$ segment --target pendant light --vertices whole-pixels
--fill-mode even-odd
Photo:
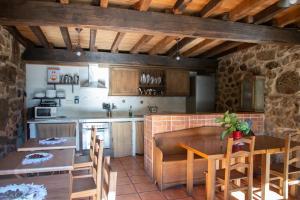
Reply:
[[[79,57],[83,54],[83,49],[81,48],[80,41],[80,34],[82,30],[82,28],[75,28],[75,29],[77,33],[78,38],[77,39],[77,43],[74,49],[75,54]]]
[[[176,41],[176,55],[175,59],[178,61],[181,59],[179,50],[179,46],[178,41],[179,43],[180,38],[177,38]]]
[[[278,7],[286,8],[296,4],[299,4],[300,2],[300,0],[280,0],[277,4]]]

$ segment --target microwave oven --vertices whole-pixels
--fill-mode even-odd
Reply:
[[[57,117],[57,107],[35,107],[34,111],[34,115],[36,119],[41,118],[53,118]]]

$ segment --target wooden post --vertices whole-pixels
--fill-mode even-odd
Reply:
[[[187,192],[190,196],[192,194],[193,186],[193,171],[194,157],[194,153],[192,151],[188,150],[187,153]]]
[[[270,174],[270,154],[268,153],[262,155],[262,163],[261,174],[261,178],[262,196],[261,200],[267,200],[267,196],[269,192],[269,188]]]
[[[214,159],[208,159],[208,171],[207,186],[207,192],[206,190],[207,196],[207,200],[214,200],[215,198],[215,190],[216,168],[216,160]]]

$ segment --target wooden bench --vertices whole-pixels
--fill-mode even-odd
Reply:
[[[203,127],[191,128],[178,131],[169,132],[157,134],[154,137],[154,178],[160,189],[161,190],[173,186],[186,183],[186,166],[187,154],[186,150],[178,146],[178,143],[191,137],[199,135],[214,135],[219,136],[223,129],[222,127],[210,126],[205,126]],[[200,183],[205,181],[205,175],[204,173],[207,169],[207,161],[199,156],[195,156],[194,167],[194,183]]]

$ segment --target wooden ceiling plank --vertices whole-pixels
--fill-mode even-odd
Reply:
[[[165,37],[156,44],[149,52],[150,55],[154,55],[159,53],[160,50],[165,47],[171,42],[177,38],[176,36],[167,36]]]
[[[68,50],[72,50],[73,49],[72,44],[70,37],[70,35],[67,27],[60,27],[60,31],[63,38],[65,44]]]
[[[97,47],[95,46],[97,33],[97,29],[90,29],[90,36],[89,47],[90,51],[97,51]]]
[[[208,17],[212,15],[215,10],[219,8],[222,4],[222,0],[210,0],[209,3],[204,6],[200,12],[200,16],[203,17]]]
[[[210,49],[204,53],[199,55],[206,57],[213,57],[224,52],[236,47],[242,44],[243,43],[238,42],[234,42],[229,41],[225,42],[211,49]]]
[[[230,54],[246,49],[250,48],[257,45],[257,44],[256,44],[245,43],[241,44],[238,46],[234,48],[232,48],[226,51],[220,53],[216,55],[215,56],[219,58],[227,55]]]
[[[178,61],[168,56],[147,55],[139,54],[132,54],[101,52],[95,52],[85,51],[82,56],[77,56],[74,52],[66,50],[60,49],[31,48],[28,48],[23,54],[22,59],[27,63],[68,64],[76,64],[99,63],[99,62],[112,64],[125,65],[127,67],[131,65],[135,67],[139,66],[142,67],[161,66],[161,68],[179,68],[189,70],[200,71],[202,70],[210,72],[215,72],[217,65],[217,60],[213,59],[199,58],[183,58]]]
[[[69,4],[69,0],[59,0],[61,4]]]
[[[298,12],[292,12],[287,14],[282,17],[275,19],[274,22],[276,26],[281,27],[281,28],[293,23],[300,21],[300,13],[297,9],[296,11]]]
[[[176,14],[182,14],[183,10],[184,11],[188,4],[192,2],[192,0],[177,0],[172,10],[173,13]]]
[[[49,43],[46,37],[43,32],[39,26],[30,26],[30,28],[31,30],[38,39],[43,46],[43,47],[48,48],[52,48],[52,47]]]
[[[153,0],[139,0],[135,5],[134,3],[133,8],[140,11],[147,11],[149,8],[152,1]]]
[[[126,34],[122,32],[118,32],[112,45],[111,50],[112,53],[117,53],[118,51],[119,44],[120,44],[125,35]]]
[[[280,29],[268,26],[257,25],[242,23],[237,23],[213,19],[209,19],[190,16],[176,15],[154,12],[141,12],[133,10],[117,8],[99,8],[94,6],[82,4],[71,4],[62,6],[54,2],[34,1],[21,1],[18,5],[16,0],[2,0],[0,3],[0,25],[46,26],[77,26],[85,28],[94,28],[106,30],[112,30],[122,32],[132,31],[138,33],[153,35],[160,34],[172,36],[185,37],[207,38],[221,40],[226,40],[253,43],[263,43],[270,42],[283,43],[300,44],[299,32],[295,30]]]
[[[26,48],[34,47],[35,46],[33,42],[26,38],[20,33],[16,27],[12,26],[6,26],[5,29],[20,43]]]
[[[109,3],[109,0],[99,0],[100,2],[99,3],[100,7],[105,8],[107,8]]]
[[[174,57],[176,55],[177,51],[181,50],[184,47],[195,40],[195,38],[186,37],[186,38],[181,39],[178,43],[178,48],[176,43],[166,54],[169,56]]]
[[[282,11],[286,9],[286,8],[279,7],[278,8],[277,3],[276,3],[264,10],[263,10],[255,15],[253,16],[254,20],[254,24],[262,24],[269,21],[276,15]]]
[[[153,37],[152,35],[143,35],[141,38],[134,46],[130,51],[130,53],[135,54],[137,54],[142,46],[150,41]]]
[[[191,55],[193,53],[204,47],[208,46],[214,42],[215,40],[210,39],[206,39],[202,41],[196,45],[186,51],[182,53],[182,55],[187,57]]]

